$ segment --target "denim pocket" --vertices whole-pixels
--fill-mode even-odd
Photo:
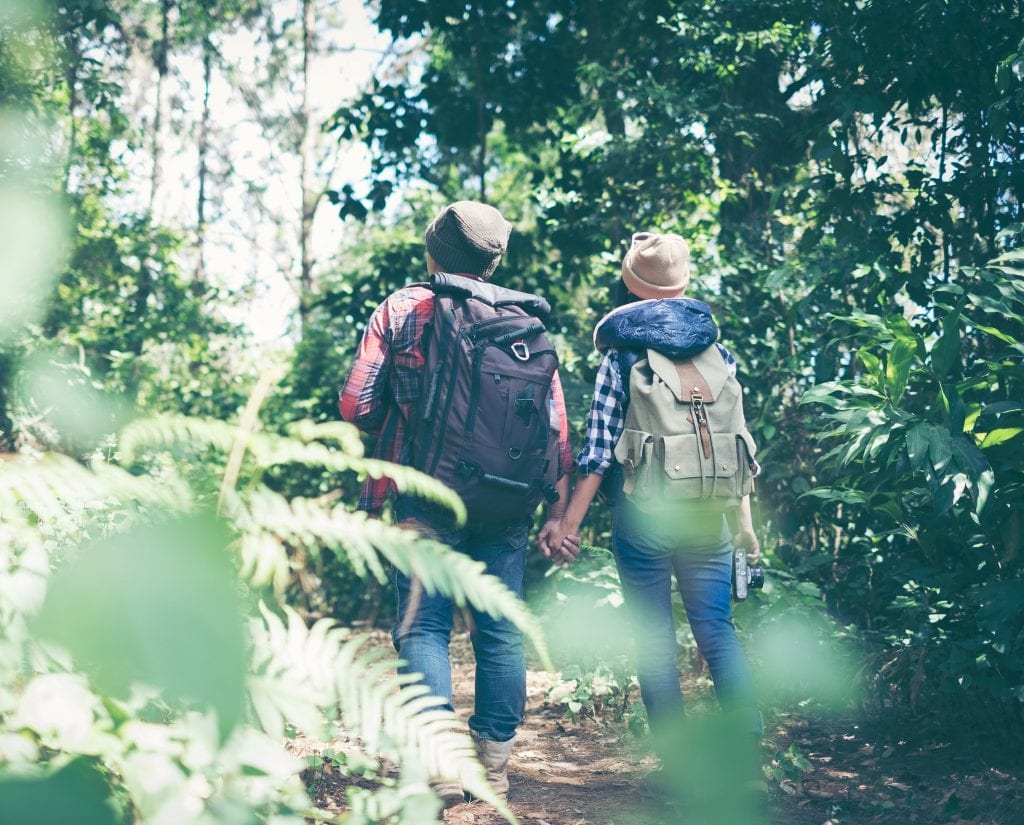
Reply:
[[[508,527],[502,535],[503,540],[514,550],[525,550],[528,543],[529,529],[529,525],[525,524],[515,524]]]

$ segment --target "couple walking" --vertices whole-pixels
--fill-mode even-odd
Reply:
[[[749,491],[757,467],[744,421],[734,358],[721,344],[708,305],[685,296],[690,280],[688,246],[678,234],[635,233],[615,286],[619,306],[597,325],[594,342],[602,353],[582,451],[574,460],[557,360],[540,320],[550,310],[542,298],[496,286],[489,281],[507,247],[511,227],[495,207],[463,200],[443,209],[425,230],[428,282],[393,292],[372,314],[340,397],[341,416],[375,438],[374,456],[420,468],[452,486],[464,499],[470,517],[461,528],[444,511],[412,496],[397,495],[392,503],[394,520],[482,561],[489,572],[522,598],[528,531],[538,504],[547,500],[547,519],[537,539],[540,550],[557,565],[569,566],[579,554],[579,529],[599,487],[613,503],[613,550],[637,641],[638,680],[653,732],[670,729],[683,713],[671,602],[673,572],[698,646],[707,661],[721,706],[736,713],[753,738],[762,734],[750,669],[736,636],[730,602],[734,545],[758,557],[759,545],[751,525]],[[525,706],[525,664],[521,634],[510,622],[473,610],[472,641],[476,659],[475,710],[468,723],[493,789],[503,797],[508,791],[507,765]],[[419,673],[433,694],[452,703],[449,649],[454,604],[445,595],[425,593],[416,581],[395,572],[399,620],[392,637],[408,672]],[[360,508],[378,515],[393,495],[388,479],[370,479],[364,485]],[[458,784],[434,785],[445,807],[464,801]],[[575,465],[579,474],[570,496],[569,477]]]

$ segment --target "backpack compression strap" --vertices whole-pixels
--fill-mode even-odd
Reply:
[[[514,305],[535,316],[547,316],[552,309],[547,301],[540,297],[529,293],[508,289],[486,282],[447,273],[437,273],[431,276],[430,287],[437,294],[446,294],[461,298],[472,297],[494,307]]]

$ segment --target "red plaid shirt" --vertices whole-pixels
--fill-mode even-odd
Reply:
[[[340,416],[364,432],[377,437],[372,452],[373,457],[395,462],[400,460],[406,440],[406,426],[416,411],[424,360],[420,342],[424,326],[432,318],[434,294],[424,286],[415,285],[398,290],[386,299],[372,314],[339,399]],[[563,391],[557,371],[552,378],[551,390],[556,413],[559,418],[559,476],[565,475],[573,465]],[[360,499],[360,509],[377,515],[395,487],[389,478],[367,478]]]

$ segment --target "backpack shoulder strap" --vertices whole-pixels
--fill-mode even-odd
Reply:
[[[716,346],[713,344],[689,359],[674,361],[663,354],[651,349],[647,350],[648,363],[651,369],[669,388],[678,401],[690,403],[693,391],[700,392],[706,402],[714,402],[721,392],[729,376],[728,369]]]

